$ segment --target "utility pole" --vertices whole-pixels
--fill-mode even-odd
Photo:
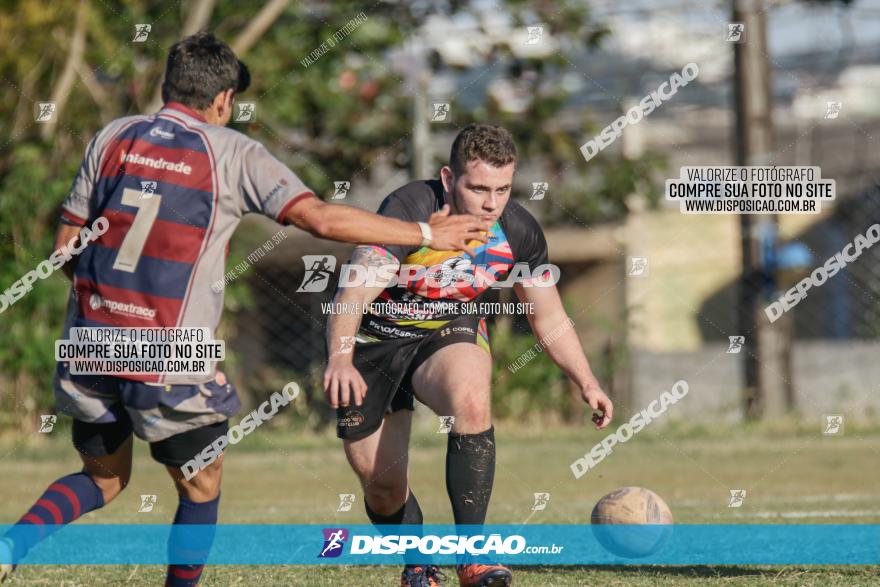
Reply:
[[[427,70],[421,70],[414,78],[415,91],[413,93],[414,112],[412,140],[413,150],[412,167],[413,179],[428,179],[432,177],[432,167],[433,159],[431,151],[431,144],[430,113],[428,91],[430,76]],[[426,63],[424,67],[429,67]]]
[[[742,266],[739,288],[738,319],[738,334],[746,337],[742,352],[744,391],[744,410],[746,419],[755,419],[784,411],[784,366],[781,360],[782,338],[777,328],[766,319],[762,310],[767,302],[762,297],[765,279],[761,250],[761,236],[774,233],[775,217],[742,214],[740,218]],[[733,0],[732,22],[744,24],[743,41],[734,44],[734,82],[736,117],[736,164],[740,166],[765,165],[770,161],[772,149],[772,96],[768,58],[766,19],[762,0]]]
[[[411,169],[412,179],[428,179],[432,176],[433,158],[431,151],[431,125],[429,101],[428,94],[432,75],[430,63],[428,57],[428,48],[421,39],[414,34],[407,42],[404,48],[406,57],[403,68],[407,86],[412,95],[412,164]]]

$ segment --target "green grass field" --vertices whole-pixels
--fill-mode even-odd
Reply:
[[[791,426],[696,429],[649,429],[616,450],[593,471],[576,481],[567,466],[604,436],[596,431],[548,426],[520,429],[513,423],[497,424],[498,459],[495,489],[489,516],[489,523],[588,523],[592,506],[603,495],[620,486],[638,485],[650,488],[665,498],[679,523],[880,523],[877,482],[880,430],[848,428],[842,437],[824,437],[816,430]],[[295,523],[350,524],[367,523],[356,481],[335,438],[275,431],[251,434],[227,456],[220,523]],[[642,567],[532,567],[515,569],[515,585],[689,585],[716,584],[759,585],[880,585],[880,571],[873,567]],[[77,468],[77,460],[62,429],[36,443],[7,441],[0,445],[0,521],[12,523],[50,481]],[[397,585],[398,567],[318,567],[212,566],[204,573],[203,585]],[[151,461],[144,443],[137,443],[135,470],[130,487],[109,506],[84,518],[89,523],[169,523],[176,507],[176,495],[163,469]],[[445,438],[424,427],[413,432],[410,480],[429,523],[452,523],[444,482]],[[10,585],[161,585],[163,569],[156,566],[24,567],[16,573]],[[337,513],[338,493],[355,493],[358,501],[349,513]],[[729,489],[745,489],[749,492],[742,508],[728,508]],[[531,512],[534,492],[551,492],[550,504],[545,511]],[[158,500],[153,513],[137,513],[141,494],[157,494]]]

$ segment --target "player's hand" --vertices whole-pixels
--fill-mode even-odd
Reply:
[[[596,425],[596,429],[602,429],[608,426],[613,417],[613,403],[596,382],[584,386],[582,390],[582,397],[585,402],[589,404],[592,409],[598,411],[598,413],[593,413],[592,420]]]
[[[351,362],[350,358],[343,359],[331,359],[324,373],[324,393],[329,405],[335,409],[339,407],[347,407],[352,404],[360,406],[367,391],[367,385],[357,369]]]
[[[450,208],[447,203],[442,209],[432,214],[428,223],[431,227],[432,239],[430,247],[436,250],[462,250],[472,257],[476,254],[467,244],[472,241],[476,240],[483,243],[487,242],[487,232],[491,227],[488,223],[472,215],[466,214],[450,215]]]

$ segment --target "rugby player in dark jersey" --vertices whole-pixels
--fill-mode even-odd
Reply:
[[[578,338],[563,307],[548,260],[546,240],[536,220],[510,196],[517,151],[510,134],[501,127],[477,124],[463,128],[453,143],[449,164],[441,169],[441,180],[412,182],[387,196],[378,213],[408,221],[422,221],[447,203],[455,214],[475,214],[491,225],[487,243],[469,242],[475,256],[471,259],[462,252],[436,252],[415,246],[358,246],[350,263],[359,266],[371,281],[356,287],[339,287],[334,301],[344,308],[372,308],[365,314],[355,311],[330,315],[327,338],[329,360],[324,377],[325,394],[331,406],[337,409],[337,434],[343,439],[346,454],[364,489],[366,513],[374,524],[422,524],[422,512],[408,484],[408,449],[414,396],[442,417],[452,416],[446,459],[446,483],[456,525],[484,524],[494,480],[495,442],[490,410],[491,357],[484,317],[464,311],[460,304],[479,301],[493,283],[517,276],[514,288],[520,302],[532,304],[533,312],[527,317],[536,336],[543,341],[554,339],[545,349],[549,356],[580,389],[583,399],[594,411],[593,420],[599,429],[609,425],[614,407],[593,375]],[[461,585],[509,585],[512,573],[501,565],[468,563],[456,566]],[[443,576],[437,567],[429,564],[409,564],[402,574],[401,585],[437,585]]]

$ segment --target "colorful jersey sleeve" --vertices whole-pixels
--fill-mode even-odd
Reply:
[[[542,229],[536,219],[524,208],[518,202],[510,201],[500,219],[507,235],[516,261],[526,263],[532,271],[543,265],[548,265],[548,248],[545,236]]]
[[[430,218],[431,214],[440,208],[440,202],[436,188],[437,182],[416,181],[406,185],[395,191],[385,198],[377,212],[380,215],[395,218],[409,222],[427,222]],[[410,253],[418,250],[420,246],[390,245],[381,246],[393,255],[401,264]]]

